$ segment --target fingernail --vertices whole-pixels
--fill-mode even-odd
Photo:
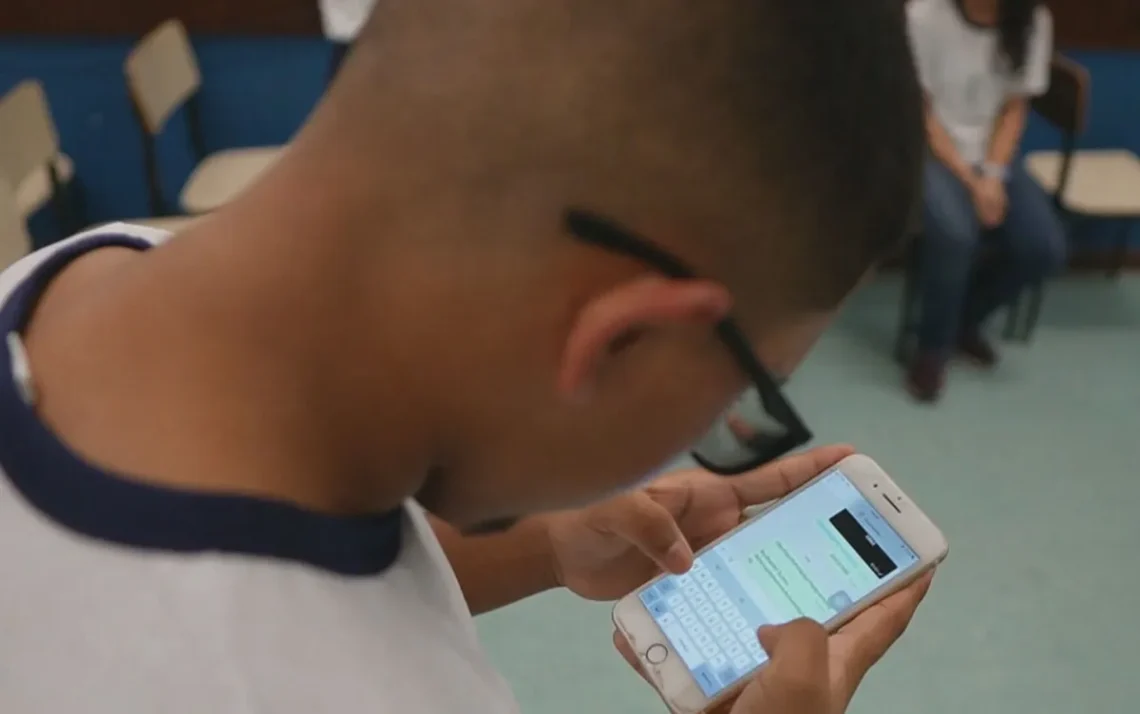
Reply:
[[[681,542],[677,542],[667,552],[665,558],[666,564],[673,573],[682,574],[688,571],[692,563],[692,556],[689,547]]]
[[[756,631],[756,635],[762,646],[767,650],[765,643],[768,640],[774,635],[776,628],[771,625],[763,625]]]

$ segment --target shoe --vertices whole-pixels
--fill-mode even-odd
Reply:
[[[962,335],[958,342],[958,350],[961,355],[977,366],[988,369],[995,367],[999,361],[998,355],[992,344],[976,332]]]
[[[912,362],[907,372],[906,379],[906,386],[908,391],[917,401],[925,403],[932,403],[937,401],[941,395],[945,383],[946,367],[946,360],[939,356],[930,354],[919,354]]]

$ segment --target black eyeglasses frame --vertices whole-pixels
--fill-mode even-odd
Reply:
[[[774,439],[763,438],[749,445],[757,454],[746,462],[729,467],[711,462],[695,450],[691,455],[702,468],[719,475],[730,476],[745,473],[777,459],[810,441],[813,435],[784,394],[777,379],[764,367],[735,319],[730,314],[717,324],[716,332],[757,392],[764,410],[784,429],[784,433]],[[611,252],[639,260],[672,280],[689,280],[698,278],[696,272],[675,255],[613,222],[587,210],[572,208],[565,213],[565,227],[576,240]]]

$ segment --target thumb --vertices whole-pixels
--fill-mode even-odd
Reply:
[[[828,714],[831,700],[827,633],[817,622],[803,619],[778,627],[763,627],[759,633],[759,639],[770,659],[751,683],[744,689],[732,710],[733,714]]]
[[[632,543],[666,572],[679,573],[687,572],[692,564],[693,555],[692,550],[672,514],[645,492],[637,492],[619,500],[609,514],[607,525],[610,531]]]

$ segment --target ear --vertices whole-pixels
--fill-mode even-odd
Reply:
[[[624,283],[596,296],[581,308],[563,349],[558,382],[559,392],[568,399],[580,402],[588,401],[605,359],[632,343],[647,327],[665,324],[702,324],[715,325],[728,315],[732,302],[728,291],[718,283],[702,280],[673,280],[661,277],[652,277]]]

